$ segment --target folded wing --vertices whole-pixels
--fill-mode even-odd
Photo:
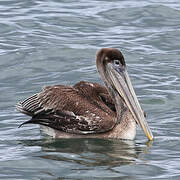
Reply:
[[[30,120],[23,123],[19,126],[30,123],[36,124],[40,124],[46,126],[65,132],[77,134],[84,134],[99,133],[108,131],[114,127],[116,122],[116,117],[115,108],[113,102],[110,97],[107,91],[104,87],[100,85],[102,89],[96,87],[91,84],[91,88],[87,93],[87,82],[82,81],[80,86],[78,83],[74,87],[58,85],[45,87],[41,92],[34,95],[28,98],[23,101],[18,103],[17,110],[32,117]],[[106,119],[106,121],[103,120]]]

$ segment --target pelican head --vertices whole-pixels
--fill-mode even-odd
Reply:
[[[145,119],[144,114],[142,110],[134,90],[131,82],[126,68],[126,64],[124,58],[122,54],[119,50],[112,48],[104,48],[97,52],[96,59],[96,63],[98,71],[101,77],[109,91],[115,102],[116,106],[117,106],[119,100],[122,100],[131,113],[135,121],[140,125],[148,139],[150,140],[154,139],[151,131]]]

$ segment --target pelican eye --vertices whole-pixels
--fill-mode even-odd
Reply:
[[[121,62],[120,64],[120,61],[115,59],[114,62],[115,67],[116,66],[120,66]]]

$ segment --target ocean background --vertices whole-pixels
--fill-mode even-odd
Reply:
[[[180,1],[176,0],[116,0],[112,1],[104,0],[32,0],[1,0],[0,5],[0,148],[0,179],[7,180],[91,180],[97,180],[156,179],[180,179]],[[30,118],[17,112],[15,106],[17,102],[41,90],[42,86],[58,84],[72,85],[77,82],[83,80],[102,83],[95,65],[95,57],[96,51],[104,47],[118,48],[124,55],[132,82],[140,102],[147,115],[147,120],[155,137],[153,141],[149,142],[140,128],[138,130],[136,140],[132,141],[91,139],[53,139],[41,133],[38,125],[28,125],[18,128],[20,124]]]

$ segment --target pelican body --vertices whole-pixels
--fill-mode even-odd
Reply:
[[[48,134],[56,138],[71,138],[75,137],[80,138],[116,138],[133,140],[136,135],[136,124],[140,125],[148,139],[152,141],[153,136],[144,116],[144,113],[139,103],[128,75],[124,58],[122,54],[119,50],[112,48],[103,48],[96,53],[96,63],[97,69],[105,85],[105,87],[97,83],[82,81],[72,86],[57,85],[44,87],[42,91],[32,96],[17,104],[17,110],[27,115],[31,116],[31,119],[21,124],[20,126],[30,123],[36,124],[40,124],[43,130]]]

